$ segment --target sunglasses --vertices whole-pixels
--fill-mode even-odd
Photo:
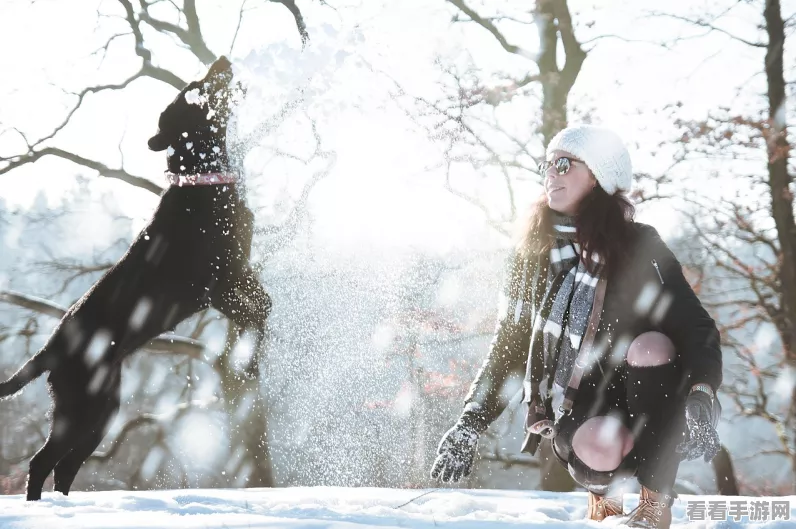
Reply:
[[[552,166],[554,166],[559,176],[564,175],[570,171],[573,163],[586,163],[581,160],[575,158],[565,157],[560,157],[553,161],[542,160],[538,165],[539,172],[541,175],[545,175],[548,169]]]

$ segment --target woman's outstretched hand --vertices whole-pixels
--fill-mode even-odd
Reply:
[[[466,410],[454,426],[445,433],[437,449],[437,455],[431,471],[431,478],[440,479],[444,482],[456,483],[463,477],[467,477],[471,473],[474,460],[477,453],[478,442],[480,435],[488,426],[478,413],[472,410]]]

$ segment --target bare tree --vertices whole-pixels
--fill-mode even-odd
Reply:
[[[796,370],[796,225],[794,221],[794,168],[792,154],[793,135],[789,133],[787,123],[793,109],[787,106],[788,75],[793,75],[792,61],[786,62],[787,41],[796,13],[784,14],[779,0],[719,2],[717,14],[705,13],[692,17],[662,13],[654,14],[679,20],[698,31],[692,38],[716,34],[759,53],[761,71],[765,80],[764,106],[747,114],[741,109],[722,108],[712,111],[705,120],[676,120],[680,129],[678,161],[702,159],[731,162],[745,172],[733,175],[742,189],[735,194],[723,197],[694,195],[688,199],[684,212],[701,250],[704,265],[693,270],[695,282],[719,324],[724,348],[733,353],[734,359],[741,367],[724,385],[722,392],[732,399],[739,416],[768,422],[775,433],[775,445],[762,447],[755,457],[780,456],[789,462],[794,475],[792,487],[796,487],[796,437],[794,430],[796,415],[796,384],[782,378],[784,369]],[[730,11],[745,9],[745,16],[758,16],[748,33],[760,33],[758,39],[740,36],[726,29],[724,18]],[[751,338],[770,328],[778,338],[772,347],[759,348]]]
[[[446,0],[452,8],[453,24],[475,24],[492,37],[496,47],[526,62],[528,71],[521,77],[501,73],[502,80],[485,80],[477,67],[450,66],[440,59],[445,96],[434,100],[409,94],[396,82],[395,99],[411,105],[410,117],[426,129],[430,136],[443,142],[445,149],[444,167],[446,174],[445,189],[481,211],[490,226],[503,235],[508,235],[517,216],[516,187],[518,183],[530,181],[540,182],[536,167],[539,156],[551,138],[567,124],[568,98],[587,54],[576,37],[571,14],[566,0],[542,0],[520,8],[517,13],[501,12],[481,1],[476,5],[469,0]],[[531,119],[526,130],[513,130],[505,126],[500,114],[517,102],[538,101],[539,114],[536,128]],[[481,194],[457,183],[457,168],[463,166],[473,168],[492,190],[500,190],[499,202],[485,200]],[[514,43],[505,35],[502,26],[507,23],[538,29],[540,41],[536,49],[528,49]]]

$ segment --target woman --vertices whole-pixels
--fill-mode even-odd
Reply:
[[[547,160],[540,164],[546,190],[531,215],[508,266],[497,328],[486,360],[468,394],[462,415],[441,441],[431,476],[454,482],[470,473],[479,437],[507,406],[506,381],[515,377],[523,378],[523,400],[528,406],[524,451],[534,453],[542,436],[551,439],[554,454],[578,483],[588,490],[588,519],[599,520],[622,513],[622,497],[608,487],[634,475],[641,485],[640,502],[625,521],[631,527],[669,528],[674,484],[680,458],[711,460],[720,448],[715,428],[721,412],[715,393],[722,381],[722,361],[717,328],[684,277],[679,263],[653,227],[632,221],[634,209],[625,196],[632,183],[631,157],[621,141],[612,131],[592,126],[576,126],[561,131],[548,145]]]

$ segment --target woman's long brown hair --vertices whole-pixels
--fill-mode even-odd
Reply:
[[[606,272],[610,274],[619,266],[626,256],[630,235],[630,226],[635,214],[635,207],[623,193],[609,195],[598,185],[582,201],[575,219],[577,238],[585,253],[585,264],[589,272],[594,273],[592,255],[596,253],[604,258]],[[546,196],[543,192],[531,209],[527,222],[522,226],[516,250],[527,256],[547,255],[555,237],[553,230],[551,210],[548,205]]]

